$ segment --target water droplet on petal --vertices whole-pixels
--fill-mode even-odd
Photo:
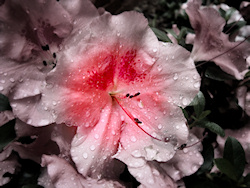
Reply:
[[[200,82],[196,82],[195,84],[194,82],[194,87],[197,88],[201,87],[200,86]]]
[[[138,104],[139,107],[142,108],[144,107],[142,101],[140,100]]]
[[[158,129],[162,129],[163,128],[162,124],[159,124],[158,127]]]
[[[86,111],[86,117],[89,117],[90,116],[90,112],[88,111]]]
[[[58,102],[54,101],[52,103],[54,106],[58,104],[56,103]]]
[[[153,52],[157,52],[157,49],[153,49]]]
[[[95,150],[95,145],[91,145],[93,146],[90,146],[90,150],[93,151]]]
[[[1,80],[0,82],[4,84],[5,82],[5,80]]]
[[[155,180],[151,179],[146,180],[148,181],[148,183],[152,185],[153,183],[154,185],[154,181]]]
[[[163,70],[161,69],[163,69],[161,65],[157,65],[157,69],[159,72]]]
[[[99,135],[97,134],[95,134],[94,137],[95,139],[99,139]]]
[[[134,150],[131,154],[135,157],[141,157],[141,154],[139,150]]]
[[[1,85],[0,87],[0,91],[3,91],[4,89]]]
[[[136,142],[137,140],[135,136],[131,136],[130,140],[133,142]]]
[[[38,124],[39,125],[45,125],[49,124],[49,120],[43,119],[42,118]]]
[[[183,97],[182,104],[186,106],[186,104],[187,106],[189,102],[188,101],[185,97],[184,99]]]
[[[88,158],[88,154],[87,153],[83,153],[83,158],[86,159]]]
[[[178,79],[178,75],[179,74],[175,73],[173,79],[176,80]]]
[[[148,147],[146,149],[145,147],[146,155],[146,159],[149,160],[154,160],[157,153],[157,151],[155,149]]]
[[[15,82],[14,78],[10,78],[10,82],[14,83]]]
[[[194,172],[198,170],[198,166],[196,165],[195,164],[192,168],[192,169]]]

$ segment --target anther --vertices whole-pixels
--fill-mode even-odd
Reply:
[[[127,95],[126,93],[126,97],[129,97],[130,96],[129,92]]]
[[[127,94],[126,97],[130,96],[128,97],[131,98],[138,96],[139,94],[140,96],[140,92],[135,93],[137,94],[131,95]]]
[[[45,61],[43,61],[43,65],[46,66],[47,66],[47,62]]]
[[[181,150],[182,150],[187,147],[187,144],[183,144],[176,149]]]
[[[52,62],[52,66],[53,64],[52,68],[53,70],[56,66],[56,63],[54,62]]]
[[[53,58],[56,58],[56,53],[53,53]]]
[[[47,51],[49,51],[49,46],[47,45],[43,46],[41,46],[42,48],[42,50]]]
[[[138,96],[139,94],[140,96],[140,92],[139,92],[135,94],[134,97]]]
[[[137,118],[134,118],[135,122],[139,124],[143,123]]]

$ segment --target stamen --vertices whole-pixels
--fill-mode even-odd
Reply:
[[[194,143],[188,146],[186,145],[188,144],[183,144],[176,149],[180,150],[183,150],[184,148],[188,148],[193,146],[203,141],[203,140],[207,135],[209,133],[206,132],[205,134],[201,139]]]
[[[137,96],[140,95],[140,92],[137,92],[137,93],[133,95],[127,94],[126,97],[132,98]]]
[[[56,53],[53,53],[53,58],[56,58]]]
[[[140,92],[139,92],[135,94],[134,97],[138,96],[139,94],[140,96]]]
[[[165,138],[166,139],[160,139],[153,136],[143,129],[139,124],[143,123],[137,118],[134,118],[132,114],[124,108],[116,97],[112,96],[113,98],[122,109],[128,116],[136,125],[136,126],[146,134],[152,138],[159,141],[164,142],[169,142],[169,139]]]

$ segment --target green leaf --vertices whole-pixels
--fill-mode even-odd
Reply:
[[[238,180],[242,175],[245,167],[246,162],[244,149],[243,148],[239,142],[234,138],[230,137],[228,137],[225,144],[224,149],[223,158],[226,159],[231,162],[231,163],[235,168],[235,173]]]
[[[0,150],[1,150],[16,137],[15,131],[14,126],[15,128],[15,120],[11,120],[13,121],[10,121],[4,125],[0,127]]]
[[[189,105],[189,106],[193,106],[194,108],[195,113],[197,117],[199,117],[203,111],[205,107],[205,98],[202,92],[200,90],[199,92],[193,100]]]
[[[199,116],[198,119],[201,120],[205,119],[211,112],[210,110],[205,110],[207,111],[203,111]]]
[[[237,175],[236,175],[234,166],[231,163],[231,162],[226,159],[220,158],[216,159],[214,159],[215,164],[220,171],[225,174],[230,178],[235,181],[237,181],[238,177],[237,179]]]
[[[188,113],[185,109],[181,108],[185,118],[188,119],[189,117]]]
[[[245,74],[245,78],[250,77],[250,71],[249,71]]]
[[[162,31],[156,28],[151,28],[155,34],[158,38],[160,40],[164,42],[172,42],[165,32]]]
[[[4,95],[0,93],[0,112],[3,111],[7,110],[11,110],[11,106],[10,106],[8,98]]]
[[[196,122],[195,126],[196,124],[196,126],[206,128],[215,133],[223,137],[225,136],[225,133],[223,129],[217,124],[216,123],[203,120],[201,121]]]
[[[228,74],[223,71],[218,67],[208,67],[205,72],[205,76],[208,78],[219,81],[234,80],[236,80],[236,78]]]
[[[178,36],[177,35],[172,29],[165,29],[165,31],[172,35],[176,40]]]

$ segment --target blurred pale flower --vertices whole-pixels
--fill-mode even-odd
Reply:
[[[225,21],[215,9],[210,7],[201,7],[201,0],[190,0],[187,5],[186,11],[189,17],[191,25],[194,29],[195,33],[194,44],[191,55],[195,61],[213,61],[223,70],[229,74],[233,75],[238,79],[243,79],[246,72],[248,68],[248,64],[246,60],[250,55],[250,43],[246,41],[242,43],[240,42],[233,42],[229,41],[228,35],[222,32],[223,28],[225,24]]]

